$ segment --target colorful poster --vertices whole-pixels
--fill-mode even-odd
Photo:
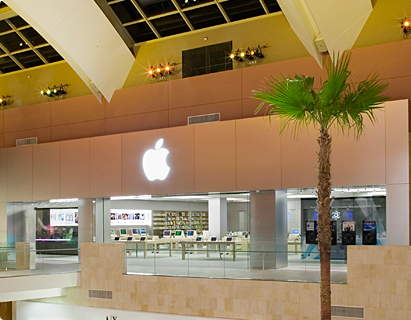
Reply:
[[[120,226],[124,225],[129,226],[135,226],[139,225],[144,226],[151,226],[152,223],[151,218],[152,214],[152,210],[138,209],[111,209],[110,212],[111,226]]]
[[[59,209],[50,209],[50,226],[78,226],[78,209],[71,208],[65,209],[66,208],[63,208]]]

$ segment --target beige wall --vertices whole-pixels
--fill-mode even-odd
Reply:
[[[125,265],[125,246],[121,244],[108,244],[100,245],[88,243],[81,246],[82,262],[80,288],[67,289],[67,297],[41,300],[56,303],[65,303],[96,307],[152,312],[199,316],[220,317],[234,319],[261,320],[302,320],[319,320],[319,284],[315,283],[197,278],[124,275]],[[332,304],[340,306],[363,307],[366,320],[391,320],[408,319],[411,312],[411,251],[409,246],[378,246],[357,246],[348,248],[348,283],[332,285]],[[113,291],[113,300],[93,299],[88,298],[88,289],[108,290]]]
[[[168,194],[201,192],[312,187],[316,186],[316,132],[315,128],[303,129],[297,137],[288,132],[280,135],[279,120],[260,117],[129,133],[93,138],[89,138],[3,149],[0,155],[0,172],[6,173],[0,181],[0,187],[5,190],[8,201],[46,200],[52,198],[82,198],[134,194]],[[339,132],[333,132],[334,141],[332,157],[333,186],[385,184],[408,184],[408,100],[386,102],[384,110],[377,111],[377,121],[374,126],[367,122],[363,137],[357,141],[353,136],[344,136]],[[169,177],[163,182],[147,180],[142,169],[142,157],[145,150],[152,148],[159,138],[164,138],[164,146],[170,150],[168,161],[171,168]]]

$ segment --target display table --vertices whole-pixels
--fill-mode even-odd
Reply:
[[[231,247],[229,251],[228,252],[232,252],[232,260],[235,261],[236,257],[236,249],[237,245],[248,245],[249,242],[245,240],[229,241],[197,241],[185,240],[181,240],[180,242],[182,254],[182,260],[185,260],[187,252],[188,251],[190,251],[188,247],[196,245],[198,248],[198,245],[205,246],[206,250],[206,256],[208,259],[210,250],[210,246],[218,246],[218,250],[221,254],[221,246]],[[224,252],[227,252],[225,249]]]
[[[134,244],[135,246],[136,257],[138,257],[138,255],[139,245],[143,247],[143,251],[144,257],[145,259],[147,256],[147,250],[151,245],[153,248],[153,250],[158,251],[161,244],[162,245],[168,245],[169,252],[169,256],[171,257],[172,247],[173,245],[176,241],[173,239],[157,239],[155,240],[120,240],[116,241],[119,242],[129,244]]]
[[[301,241],[288,241],[288,246],[295,247],[293,248],[294,253],[299,253],[297,252],[302,251],[298,249],[300,248],[299,247],[301,246]]]

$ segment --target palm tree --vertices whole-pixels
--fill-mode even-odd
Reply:
[[[292,78],[273,78],[268,84],[268,88],[264,91],[255,91],[255,99],[262,101],[256,111],[261,111],[264,106],[268,106],[266,113],[271,116],[277,116],[283,120],[282,130],[290,125],[301,126],[313,125],[320,131],[317,141],[319,145],[318,162],[317,206],[319,214],[318,223],[318,235],[321,271],[320,295],[321,305],[321,320],[331,320],[331,292],[330,269],[331,245],[331,219],[330,215],[331,203],[331,165],[330,160],[332,141],[330,130],[333,126],[339,128],[344,132],[353,129],[357,138],[361,135],[364,127],[364,117],[368,117],[372,123],[375,121],[374,112],[382,102],[388,100],[382,94],[386,86],[375,76],[370,76],[365,80],[360,82],[355,86],[349,83],[351,73],[348,69],[350,58],[349,54],[345,53],[341,55],[335,55],[333,60],[328,59],[325,65],[328,79],[322,83],[319,90],[314,90],[314,78],[301,75],[297,75]]]

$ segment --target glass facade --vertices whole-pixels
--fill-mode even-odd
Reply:
[[[154,196],[146,195],[90,199],[62,199],[30,203],[8,203],[9,238],[12,243],[24,241],[34,243],[37,255],[45,256],[77,255],[80,241],[94,241],[102,243],[125,243],[128,273],[227,278],[304,281],[319,281],[319,255],[317,243],[317,222],[316,195],[314,189],[290,189],[281,191],[261,191]],[[332,278],[334,282],[346,282],[347,245],[384,245],[386,238],[386,191],[384,186],[368,186],[366,187],[334,188],[332,194],[332,228],[333,232],[332,261]],[[67,263],[73,262],[68,258]]]

